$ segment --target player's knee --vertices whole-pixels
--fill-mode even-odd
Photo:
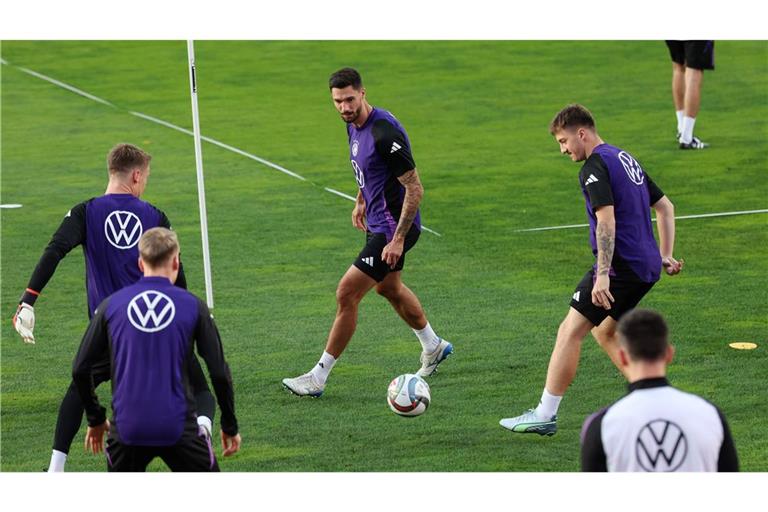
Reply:
[[[381,283],[376,286],[376,292],[380,295],[390,300],[394,300],[398,297],[399,293],[399,288],[394,286],[382,284]]]
[[[336,291],[336,300],[340,309],[355,307],[361,299],[358,292],[351,287],[347,286],[343,283],[340,283]]]
[[[558,330],[557,339],[558,342],[577,343],[581,342],[583,338],[574,328],[571,322],[566,319],[560,325]]]

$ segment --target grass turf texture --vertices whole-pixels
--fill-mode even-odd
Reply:
[[[584,416],[622,396],[625,383],[591,338],[585,340],[579,372],[560,409],[559,433],[552,438],[514,435],[498,426],[498,420],[537,404],[554,337],[575,285],[592,262],[585,229],[520,234],[516,229],[586,222],[575,164],[559,154],[546,126],[564,104],[579,101],[593,110],[602,138],[633,153],[676,205],[678,215],[766,208],[768,155],[768,43],[762,42],[717,42],[717,71],[705,73],[697,135],[713,146],[704,152],[677,150],[668,55],[663,42],[198,42],[196,46],[202,133],[287,167],[309,179],[303,183],[234,153],[203,143],[217,321],[234,377],[243,448],[234,458],[219,461],[224,471],[573,471],[579,469],[579,430]],[[63,260],[37,305],[36,346],[23,345],[9,319],[45,244],[70,206],[104,191],[104,154],[117,141],[135,142],[153,154],[152,174],[145,198],[165,210],[180,236],[191,291],[204,296],[192,137],[128,114],[132,109],[191,129],[185,43],[181,42],[3,42],[3,59],[48,75],[112,102],[117,108],[104,106],[4,65],[2,71],[2,203],[23,203],[23,209],[2,210],[1,470],[38,471],[47,465],[58,406],[70,379],[71,363],[86,326],[83,258],[79,249]],[[424,224],[445,236],[424,233],[409,257],[403,279],[419,296],[436,331],[454,342],[456,353],[429,382],[434,402],[425,416],[409,420],[390,413],[384,399],[391,377],[418,369],[419,344],[382,297],[372,294],[361,303],[359,328],[320,399],[300,399],[281,390],[280,378],[305,372],[317,361],[333,318],[335,285],[364,242],[350,224],[351,203],[322,190],[325,186],[355,195],[344,128],[332,106],[326,85],[329,73],[348,64],[361,69],[371,103],[392,110],[407,128],[426,193],[422,209]],[[768,471],[768,407],[766,402],[767,215],[680,220],[675,255],[687,260],[683,275],[663,278],[641,304],[666,314],[677,349],[671,382],[717,403],[728,417],[744,471]],[[82,453],[83,428],[73,443],[67,470],[104,471],[105,461]],[[734,351],[726,345],[732,341],[757,341],[757,351]],[[109,403],[109,385],[98,388],[103,403]]]

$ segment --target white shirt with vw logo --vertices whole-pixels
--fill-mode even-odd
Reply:
[[[657,387],[636,389],[610,407],[602,418],[601,435],[608,471],[665,472],[717,471],[719,455],[724,438],[724,429],[717,408],[699,396],[681,391],[669,385]]]

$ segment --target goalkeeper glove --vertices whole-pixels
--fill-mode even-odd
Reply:
[[[18,307],[16,313],[13,318],[13,323],[16,330],[23,339],[24,343],[34,344],[35,340],[33,332],[35,321],[34,307],[26,303],[22,302]]]

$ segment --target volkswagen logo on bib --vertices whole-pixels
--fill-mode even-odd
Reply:
[[[647,472],[669,472],[676,471],[683,463],[687,454],[687,440],[681,428],[675,423],[661,419],[657,419],[647,424],[641,429],[636,441],[636,455],[639,465]]]
[[[644,180],[644,174],[642,169],[637,161],[632,156],[625,152],[619,152],[618,157],[622,164],[630,180],[637,185],[642,185]]]
[[[173,320],[175,316],[175,306],[171,299],[166,295],[158,291],[152,290],[146,290],[133,298],[130,302],[127,309],[127,315],[130,322],[134,327],[144,332],[150,333],[159,331],[167,327]]]
[[[351,160],[351,162],[355,176],[358,185],[361,189],[365,187],[365,177],[362,170],[359,165],[355,160]]]
[[[119,210],[111,212],[105,221],[104,228],[106,239],[113,246],[122,250],[131,248],[137,244],[143,232],[143,227],[139,218],[132,212]]]

